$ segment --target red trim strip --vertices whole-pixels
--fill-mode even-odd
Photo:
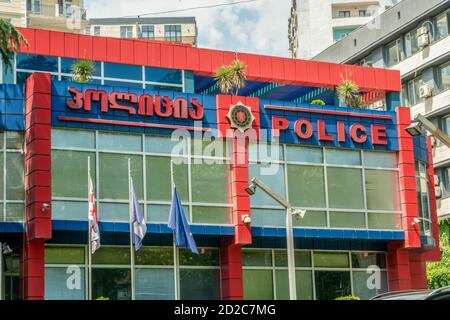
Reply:
[[[365,114],[354,113],[354,112],[339,111],[321,110],[304,108],[292,107],[279,106],[265,105],[263,109],[288,111],[299,112],[314,113],[321,114],[336,115],[347,116],[365,118],[381,119],[392,120],[392,116],[385,115]]]
[[[62,116],[58,116],[58,120],[62,121],[77,122],[90,123],[105,124],[120,125],[127,126],[142,127],[151,128],[174,129],[185,129],[191,131],[202,131],[207,132],[211,131],[211,128],[201,128],[189,126],[183,126],[163,124],[157,124],[138,122],[123,121],[113,120],[100,119],[84,118],[72,117]]]

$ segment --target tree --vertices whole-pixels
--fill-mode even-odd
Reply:
[[[246,72],[246,66],[240,60],[236,59],[230,65],[226,66],[224,65],[218,68],[215,75],[215,79],[216,83],[218,83],[220,91],[225,94],[233,94],[237,95],[240,89],[241,89],[245,86]]]
[[[360,108],[362,104],[362,99],[359,93],[359,87],[354,83],[350,80],[343,80],[336,88],[336,92],[345,103],[348,107],[356,108]]]
[[[0,52],[1,58],[7,69],[8,68],[12,68],[11,54],[17,53],[20,49],[20,45],[21,43],[28,47],[28,43],[21,33],[9,22],[5,20],[0,18]]]
[[[90,81],[95,71],[95,65],[92,61],[83,59],[75,62],[73,64],[71,68],[72,77],[73,81],[81,83],[86,83]]]
[[[430,289],[437,289],[441,287],[450,285],[450,244],[449,240],[450,232],[450,220],[445,220],[440,222],[440,227],[439,225],[440,233],[441,257],[441,261],[427,264],[427,273],[428,285]]]

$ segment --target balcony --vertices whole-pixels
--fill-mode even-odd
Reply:
[[[51,5],[36,4],[27,8],[28,18],[28,24],[30,28],[36,27],[36,28],[60,31],[78,32],[86,27],[88,23],[85,9],[74,5],[62,7],[57,4]]]

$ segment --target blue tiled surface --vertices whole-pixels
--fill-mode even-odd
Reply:
[[[22,131],[25,129],[24,108],[24,99],[23,88],[21,85],[7,84],[0,84],[0,130]]]
[[[19,234],[24,232],[24,225],[23,223],[7,222],[0,222],[0,234],[4,233],[5,234],[11,234],[9,233],[15,234],[15,233]]]
[[[428,146],[426,133],[424,132],[422,135],[418,136],[414,136],[413,140],[414,148],[414,154],[415,160],[424,161],[422,162],[428,163]]]

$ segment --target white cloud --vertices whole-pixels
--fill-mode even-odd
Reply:
[[[195,16],[198,28],[198,46],[203,47],[235,51],[240,51],[271,55],[288,56],[287,28],[291,2],[290,0],[259,0],[254,2],[215,8],[203,9],[152,16],[156,17],[165,16]],[[207,6],[215,4],[235,2],[237,0],[149,0],[145,1],[139,0],[85,0],[88,14],[91,18],[135,16],[147,13],[181,9],[200,6]]]

